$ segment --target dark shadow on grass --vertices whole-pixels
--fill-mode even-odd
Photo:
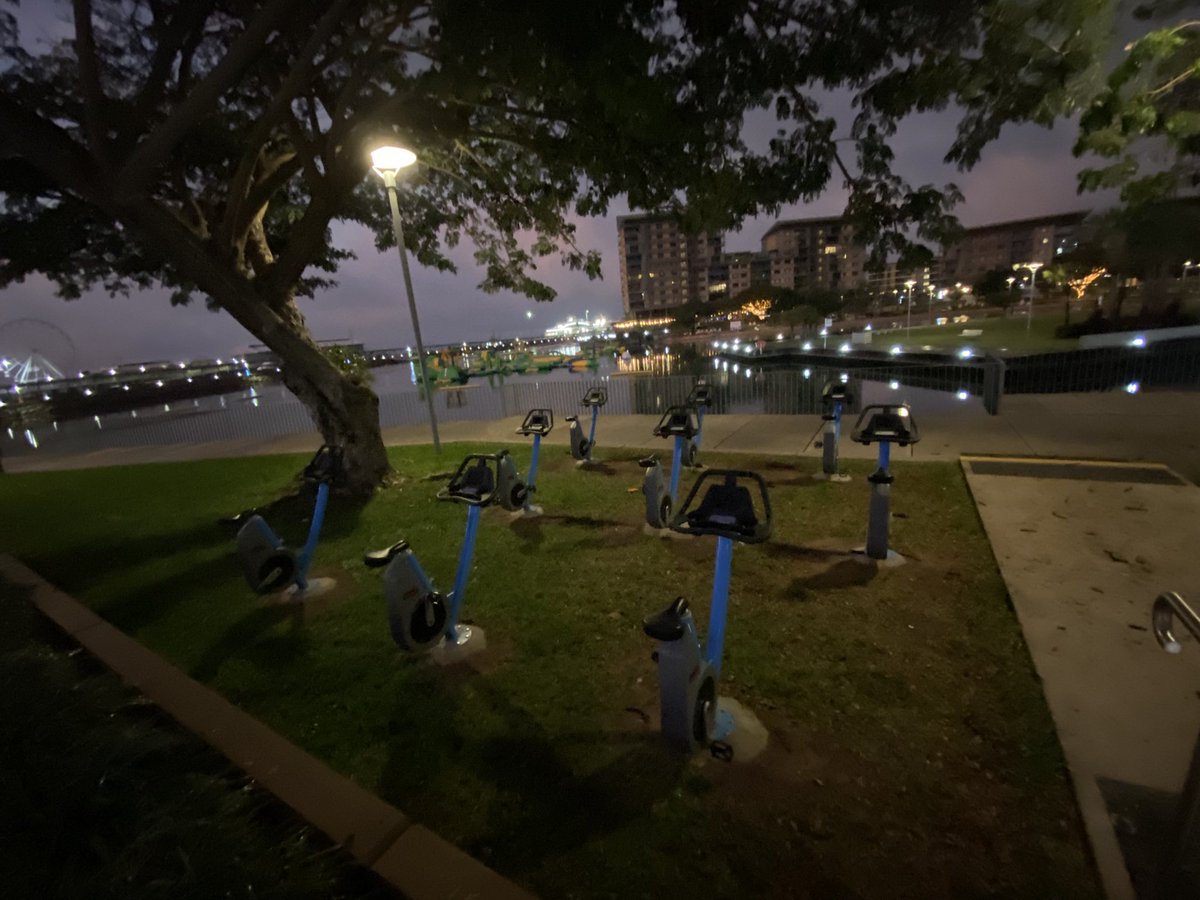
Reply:
[[[845,559],[818,573],[804,578],[794,579],[787,587],[784,592],[788,598],[801,601],[814,600],[813,593],[828,592],[846,588],[863,586],[871,582],[877,574],[878,568],[874,563],[851,559]]]
[[[195,599],[198,585],[228,585],[230,574],[237,572],[237,561],[231,553],[174,572],[171,576],[146,583],[125,593],[118,599],[97,607],[97,611],[108,621],[127,633],[135,633],[145,626],[158,620],[178,603]]]
[[[486,831],[468,844],[467,851],[506,872],[521,873],[537,868],[543,860],[571,851],[649,814],[654,805],[667,799],[678,787],[687,757],[668,747],[656,731],[565,736],[553,740],[532,724],[513,722],[514,734],[483,742],[479,747],[476,771],[503,792],[520,797],[520,804],[495,804]],[[607,745],[618,753],[609,763],[580,777],[567,760],[571,746],[583,742]]]
[[[789,487],[811,487],[825,483],[822,479],[817,478],[814,474],[800,473],[789,479],[767,479],[768,488]]]
[[[253,508],[253,512],[263,517],[275,532],[290,546],[300,547],[306,538],[315,505],[316,486],[305,484],[299,489],[276,499],[265,505]],[[361,515],[370,498],[332,493],[329,499],[321,533],[321,539],[345,537],[354,531]],[[232,516],[218,520],[217,525],[224,539],[233,541],[242,523]]]
[[[435,802],[442,770],[459,765],[497,791],[487,810],[487,822],[483,832],[465,843],[464,850],[511,876],[536,868],[544,859],[567,852],[645,815],[677,789],[687,759],[664,744],[656,730],[580,733],[551,737],[534,719],[481,676],[431,667],[418,671],[396,703],[389,724],[389,755],[378,785],[379,795],[421,818],[421,803]],[[468,688],[475,694],[484,696],[489,713],[499,719],[498,734],[469,743],[460,731],[458,694]],[[586,749],[603,744],[616,754],[610,762],[582,776],[569,763],[574,748]]]
[[[809,547],[773,541],[763,544],[764,551],[767,555],[774,558],[790,559],[808,561],[817,561],[833,559],[847,559],[851,557],[851,551],[836,549]]]
[[[527,554],[536,551],[545,540],[539,521],[540,517],[531,518],[517,517],[510,524],[510,529],[522,542],[522,552]]]
[[[256,599],[248,602],[256,604],[247,614],[235,622],[211,645],[189,671],[190,676],[202,682],[211,681],[218,673],[222,664],[232,658],[252,659],[256,666],[271,669],[278,669],[293,663],[303,651],[306,638],[304,628],[305,609],[303,604],[277,604],[264,606]],[[291,622],[291,630],[285,634],[270,633],[275,626],[283,622]]]

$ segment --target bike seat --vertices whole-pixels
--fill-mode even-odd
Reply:
[[[638,460],[638,465],[643,468],[650,468],[658,464],[658,457],[652,455]]]
[[[578,422],[578,416],[573,415],[565,417],[565,421],[572,423]]]
[[[740,485],[715,484],[709,488],[700,506],[687,514],[687,522],[694,527],[713,529],[722,529],[740,535],[753,535],[758,524],[749,490]]]
[[[408,541],[401,540],[387,548],[375,551],[371,551],[364,554],[363,559],[364,564],[370,568],[377,568],[384,567],[397,555],[407,550],[409,546]]]
[[[667,642],[678,640],[683,637],[685,630],[683,617],[688,611],[688,604],[685,598],[681,596],[671,602],[664,610],[648,616],[643,619],[643,630],[646,635],[657,640]]]

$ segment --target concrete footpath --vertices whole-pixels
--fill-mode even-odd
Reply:
[[[915,458],[954,461],[962,454],[976,453],[1156,461],[1170,466],[1191,480],[1200,482],[1200,393],[1169,392],[1005,396],[1000,416],[989,416],[976,399],[963,402],[945,393],[912,389],[895,392],[882,385],[868,384],[864,403],[910,401],[923,438],[915,450]],[[279,438],[230,440],[218,442],[114,449],[69,456],[36,453],[4,459],[5,469],[12,472],[91,467],[294,452],[311,452],[319,439],[315,432]],[[817,415],[712,415],[705,419],[704,446],[711,451],[798,455],[821,421]],[[651,435],[657,416],[602,415],[597,428],[597,454],[664,448],[667,443]],[[465,441],[520,443],[527,440],[514,433],[521,416],[493,421],[443,422],[440,426],[442,442]],[[385,429],[384,437],[389,446],[430,442],[427,424]],[[557,423],[546,444],[568,446],[568,427],[562,419],[578,410],[555,410]],[[850,458],[873,458],[875,450],[846,441],[842,443],[843,454]],[[819,457],[820,450],[810,446],[808,454]]]
[[[1200,649],[1183,628],[1183,653],[1173,657],[1159,648],[1149,623],[1152,600],[1169,589],[1200,600],[1200,490],[1161,466],[1137,464],[1081,464],[963,456],[962,465],[1043,686],[1073,780],[1082,816],[1110,900],[1146,897],[1162,852],[1171,844],[1173,816],[1200,727]]]

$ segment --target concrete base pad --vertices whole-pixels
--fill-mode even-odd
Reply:
[[[765,750],[768,742],[768,731],[752,710],[744,706],[736,700],[721,696],[718,702],[718,709],[729,714],[733,718],[734,730],[724,741],[733,748],[733,763],[743,763],[753,761]]]
[[[305,603],[329,593],[337,586],[335,579],[326,577],[307,579],[307,585],[302,591],[295,583],[273,597],[273,601],[280,604],[290,604]]]
[[[866,564],[874,563],[883,568],[892,568],[900,566],[906,563],[906,559],[894,550],[888,550],[886,559],[873,559],[867,555],[865,547],[853,548],[851,558]]]
[[[685,535],[674,531],[667,527],[661,528],[657,528],[645,522],[642,527],[642,532],[648,536],[654,537],[676,539],[686,539],[691,536]]]
[[[462,663],[486,649],[487,645],[485,632],[480,626],[459,626],[458,627],[458,640],[453,642],[444,639],[432,647],[429,653],[432,660],[439,665],[452,665]]]

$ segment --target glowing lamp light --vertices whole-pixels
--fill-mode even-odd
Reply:
[[[1139,335],[1130,341],[1130,346],[1137,347],[1141,348],[1146,346],[1146,341],[1144,337]]]
[[[843,384],[848,383],[849,377],[848,373],[844,372],[840,374],[839,379]]]
[[[900,381],[892,379],[889,383],[889,388],[893,390],[899,389],[900,385]]]
[[[868,331],[872,331],[872,324],[868,323],[863,330]]]
[[[804,351],[810,351],[812,348],[812,342],[804,342],[801,349]]]
[[[968,391],[964,389],[957,390],[956,396],[959,400],[964,401],[968,399],[970,395]]]
[[[838,347],[838,352],[844,354],[850,352],[851,346],[849,343],[843,343]]]
[[[751,377],[751,371],[748,367],[745,371],[745,375],[747,378]]]
[[[804,369],[802,374],[805,379],[809,379],[811,376],[811,369]]]
[[[1140,383],[1137,381],[1133,381],[1124,386],[1124,390],[1129,394],[1137,394],[1140,390]]]
[[[890,355],[896,356],[900,355],[903,351],[901,346],[897,345],[893,345],[889,351]]]
[[[962,348],[958,354],[959,358],[964,359],[969,359],[973,356],[973,351],[969,348]]]
[[[373,169],[382,176],[386,173],[395,173],[402,169],[413,165],[416,161],[416,154],[407,149],[395,146],[386,145],[377,148],[370,153]]]

